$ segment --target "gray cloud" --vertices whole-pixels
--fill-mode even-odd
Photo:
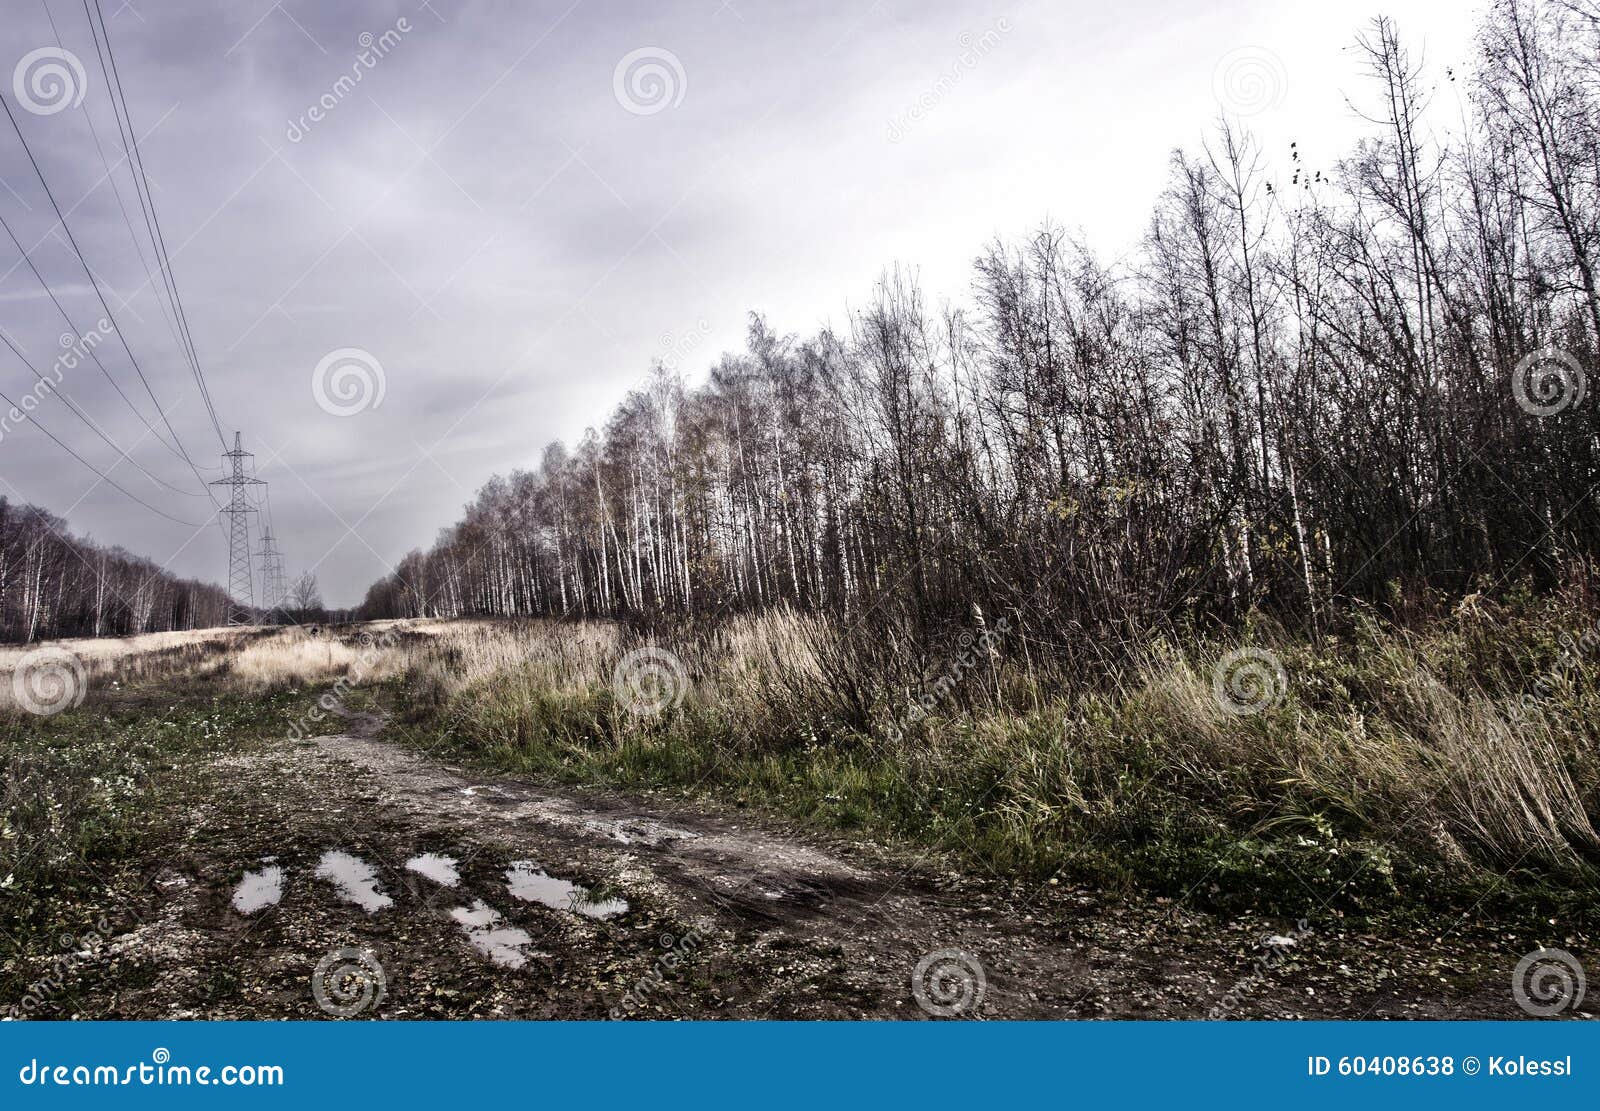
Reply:
[[[1354,81],[1337,47],[1354,33],[1359,12],[1284,15],[1247,4],[1106,6],[1050,3],[655,3],[361,0],[101,1],[111,32],[194,337],[221,416],[258,453],[291,572],[314,564],[330,603],[350,603],[410,547],[426,544],[489,474],[534,464],[549,439],[577,440],[663,354],[661,336],[709,327],[682,369],[693,376],[741,338],[747,310],[765,310],[782,330],[807,330],[860,298],[886,264],[916,262],[934,293],[960,296],[966,262],[984,240],[1057,217],[1115,253],[1137,236],[1173,144],[1193,141],[1218,108],[1210,93],[1216,59],[1242,44],[1261,43],[1282,57],[1290,85],[1281,108],[1252,121],[1268,140],[1339,152],[1351,132],[1339,88]],[[83,111],[18,117],[117,313],[129,343],[196,460],[214,465],[218,444],[100,166]],[[124,501],[26,427],[0,442],[0,492],[68,513],[75,528],[206,579],[223,578],[225,551],[215,526],[196,538]],[[49,237],[50,211],[13,135],[0,130],[0,210],[18,234],[83,329],[100,317],[97,302],[65,244]],[[0,253],[0,324],[37,364],[49,364],[64,326],[7,243]],[[317,407],[310,376],[325,354],[346,347],[368,350],[384,368],[382,406],[342,418]],[[680,104],[652,114],[627,112],[614,95],[614,67],[628,52],[653,45],[674,53],[688,81]],[[113,160],[115,125],[80,4],[50,0],[56,26],[89,75],[85,103]],[[144,430],[95,370],[78,367],[69,383],[90,412],[126,447]],[[55,43],[43,6],[16,0],[0,35],[0,79],[30,50]],[[1386,6],[1448,57],[1468,30],[1453,5],[1420,1]],[[39,417],[104,468],[114,456],[59,405]],[[210,503],[172,494],[119,467],[118,480],[182,517]],[[404,18],[410,28],[352,85],[362,33],[380,36]],[[133,454],[179,486],[188,470],[146,434]],[[1003,19],[1012,29],[969,67],[961,34],[980,35]],[[0,352],[0,387],[16,396],[32,382],[8,352]],[[150,410],[119,348],[104,359],[135,402]],[[119,166],[114,176],[143,239],[130,178]],[[322,121],[298,124],[326,93],[336,99]]]

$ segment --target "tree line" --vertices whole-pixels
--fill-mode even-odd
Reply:
[[[1138,252],[1113,264],[1057,226],[980,251],[964,303],[933,306],[910,273],[892,270],[843,328],[790,337],[752,314],[745,350],[723,355],[696,386],[661,364],[573,449],[552,443],[535,468],[492,479],[428,551],[414,551],[367,593],[361,616],[716,614],[786,604],[856,625],[869,620],[923,629],[1003,614],[1042,651],[1116,642],[1185,623],[1231,622],[1256,609],[1316,630],[1353,599],[1389,606],[1530,582],[1545,587],[1594,558],[1600,523],[1591,494],[1600,478],[1600,423],[1586,389],[1600,335],[1600,4],[1501,0],[1484,15],[1471,71],[1424,72],[1391,23],[1379,19],[1358,37],[1366,134],[1344,159],[1317,169],[1293,146],[1275,167],[1245,127],[1225,117],[1197,151],[1177,151]]]
[[[216,585],[175,577],[148,559],[72,536],[63,520],[38,507],[14,503],[0,495],[0,640],[25,642],[62,637],[121,636],[216,626],[226,622],[230,607],[226,591]]]

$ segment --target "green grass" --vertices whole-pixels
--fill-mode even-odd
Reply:
[[[16,989],[0,997],[19,998],[26,986],[8,982],[20,966],[19,944],[52,951],[55,940],[65,935],[83,936],[97,920],[116,913],[147,879],[145,865],[183,836],[187,807],[204,799],[212,781],[211,758],[224,752],[247,751],[260,736],[282,735],[289,717],[310,699],[306,693],[250,697],[215,695],[197,687],[177,691],[120,693],[50,717],[17,714],[0,718],[0,943],[7,949],[0,961],[0,984]]]

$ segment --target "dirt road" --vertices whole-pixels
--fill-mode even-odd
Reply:
[[[276,743],[218,761],[213,793],[189,815],[187,836],[148,868],[146,894],[127,922],[108,926],[110,941],[73,969],[69,1009],[93,1017],[603,1018],[608,1017],[774,1018],[1519,1017],[1508,986],[1517,953],[1452,922],[1423,928],[1415,938],[1371,937],[1345,929],[1338,917],[1222,920],[1165,900],[1133,901],[1055,883],[1021,885],[953,871],[938,858],[804,835],[773,819],[533,785],[454,769],[385,738],[380,716],[353,715],[343,735]]]

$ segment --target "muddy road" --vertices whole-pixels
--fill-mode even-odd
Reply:
[[[1055,882],[1022,884],[958,871],[942,858],[803,833],[781,821],[687,803],[545,787],[451,767],[387,736],[383,717],[358,713],[339,735],[276,743],[216,760],[210,793],[188,815],[181,841],[144,866],[143,892],[71,966],[61,1012],[99,1018],[525,1018],[958,1019],[1288,1017],[1521,1017],[1508,990],[1517,943],[1471,934],[1467,922],[1427,924],[1410,937],[1366,936],[1310,905],[1304,919],[1218,918],[1167,900],[1133,900]]]

